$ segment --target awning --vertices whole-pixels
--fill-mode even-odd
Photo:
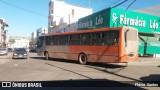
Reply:
[[[141,41],[143,40],[139,38],[139,44],[138,53],[140,54],[144,54],[145,50],[144,52],[144,41]]]
[[[142,54],[145,52],[147,53],[145,54],[160,54],[160,41],[155,38],[156,37],[146,36],[140,36],[139,41],[139,53]]]

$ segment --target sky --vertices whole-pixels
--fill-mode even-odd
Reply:
[[[37,29],[41,27],[48,27],[48,9],[49,1],[51,0],[0,0],[0,18],[4,18],[9,26],[4,29],[8,30],[9,35],[12,36],[31,37],[31,33],[34,32],[36,32]],[[101,10],[109,7],[114,6],[120,3],[121,2],[125,1],[125,0],[60,0],[71,4],[80,6],[89,7],[93,9],[93,12],[97,12]],[[130,6],[129,10],[137,10],[139,9],[148,7],[160,4],[160,0],[137,0]],[[134,1],[135,0],[126,0],[123,4],[119,5],[118,8],[126,9],[128,5]]]

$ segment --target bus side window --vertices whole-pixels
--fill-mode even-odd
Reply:
[[[59,45],[68,45],[68,35],[62,35],[60,36],[59,37]]]
[[[117,45],[118,44],[119,36],[119,31],[117,30],[112,31],[114,30],[111,31],[110,29],[110,31],[102,32],[102,38],[101,36],[102,40],[101,38],[101,44],[104,45],[109,45],[107,46],[113,45]]]
[[[51,45],[51,36],[49,36],[48,39],[48,45]]]
[[[75,34],[77,35],[70,35],[69,45],[80,45],[80,34]]]
[[[42,47],[44,42],[44,37],[39,37],[39,40],[37,42],[37,48]]]
[[[90,34],[88,33],[84,33],[86,34],[81,34],[81,45],[90,45]]]
[[[58,36],[52,36],[52,45],[58,45]]]
[[[118,44],[119,36],[119,31],[117,30],[113,31],[111,31],[110,34],[109,38],[110,36],[110,45],[117,45]]]
[[[46,36],[45,39],[45,45],[51,45],[51,36]]]
[[[101,39],[101,45],[109,45],[109,31],[105,31],[107,32],[102,32]]]
[[[91,38],[91,45],[99,45],[100,43],[100,32],[95,32],[97,33],[92,33]]]

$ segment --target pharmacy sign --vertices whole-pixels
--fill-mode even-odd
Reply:
[[[115,9],[111,9],[111,19],[113,20],[110,20],[110,27],[125,26],[132,26],[138,29],[140,33],[141,32],[146,32],[150,33],[153,32],[157,33],[155,32],[160,32],[160,17],[146,14],[136,12],[121,10],[122,9],[113,8]]]
[[[121,9],[115,8],[109,8],[101,11],[88,16],[80,19],[78,21],[78,29],[81,30],[96,28],[110,27],[110,28],[114,27],[125,26],[131,26],[136,28],[140,31],[138,32],[156,33],[160,33],[160,17],[146,14],[140,13],[139,12],[127,11]]]

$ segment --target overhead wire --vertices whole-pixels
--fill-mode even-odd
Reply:
[[[44,17],[47,17],[48,19],[48,16],[38,13],[28,9],[15,5],[7,2],[3,0],[0,0],[0,2],[1,2],[8,5],[22,10],[30,13]],[[62,18],[60,16],[54,15],[55,17]]]
[[[35,12],[31,10],[18,6],[7,2],[3,0],[0,0],[0,2],[1,2],[8,5],[22,10],[27,12],[40,16],[49,18],[48,17],[47,15],[44,15],[40,13]],[[117,7],[121,5],[121,6],[126,7],[127,6],[128,7],[128,5],[122,5],[127,1],[129,0],[125,0],[118,4],[112,7],[111,6],[119,2],[121,0],[118,0],[112,3],[110,2],[111,3],[108,8],[111,7],[112,8]],[[159,11],[153,10],[151,11],[153,12],[157,12]],[[131,8],[137,8],[135,7],[131,6],[133,7]],[[60,16],[55,16],[58,17]],[[128,8],[126,9],[128,10]]]
[[[116,5],[111,8],[114,8],[126,2],[127,1],[129,0],[125,0]]]
[[[18,9],[20,9],[27,12],[40,16],[44,17],[48,17],[48,16],[38,13],[28,9],[15,5],[7,2],[3,0],[0,0],[0,2],[1,2],[7,5],[14,7]]]
[[[110,2],[111,4],[106,8],[109,8],[113,5],[119,2],[121,0],[116,0],[116,1],[112,3],[112,2]]]
[[[132,4],[136,2],[136,0],[135,0],[130,4],[129,5],[128,7],[127,5],[126,12],[130,7],[132,5],[134,5]]]

